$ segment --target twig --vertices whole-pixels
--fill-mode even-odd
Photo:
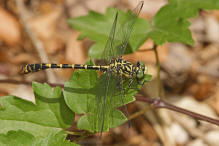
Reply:
[[[159,98],[148,98],[141,96],[135,96],[137,102],[138,101],[145,102],[151,105],[156,109],[157,108],[163,108],[167,109],[184,114],[192,117],[198,120],[200,120],[208,122],[219,126],[219,120],[208,117],[191,111],[175,106],[166,102]],[[32,85],[32,82],[23,81],[9,80],[0,80],[0,83],[4,83],[21,84]],[[56,87],[54,86],[59,86],[63,88],[64,88],[64,86],[63,84],[47,83],[51,86]],[[147,109],[143,110],[146,111],[146,110]],[[138,113],[137,117],[139,115]],[[136,117],[135,115],[134,117]]]
[[[154,99],[142,97],[143,96],[135,96],[137,101],[139,101],[146,102],[150,104],[155,108],[163,108],[171,110],[177,112],[187,115],[196,119],[199,120],[205,121],[219,126],[219,120],[208,117],[191,111],[178,107],[168,103],[163,100],[159,98],[154,98]]]
[[[49,62],[49,60],[46,54],[43,44],[37,37],[33,31],[31,30],[31,26],[29,24],[27,20],[28,18],[25,6],[24,5],[23,0],[15,0],[17,7],[19,12],[20,18],[26,31],[30,38],[33,43],[33,44],[37,51],[42,62],[47,63]],[[46,72],[48,81],[51,82],[55,82],[56,80],[55,76],[51,70],[47,70]]]

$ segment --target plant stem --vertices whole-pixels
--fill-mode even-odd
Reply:
[[[153,48],[155,54],[156,62],[157,76],[157,80],[158,92],[158,96],[161,97],[161,87],[160,72],[160,63],[158,54],[157,49],[157,45],[155,44]]]
[[[160,62],[157,50],[157,45],[155,44],[153,48],[156,60],[157,75],[157,84],[158,92],[158,96],[161,97],[161,87],[160,72]]]
[[[155,108],[163,108],[171,110],[177,112],[187,115],[196,119],[199,120],[205,121],[219,126],[219,120],[217,119],[211,118],[194,112],[184,109],[168,103],[163,100],[159,98],[148,98],[140,96],[135,96],[137,101],[140,101],[148,103],[154,107]]]

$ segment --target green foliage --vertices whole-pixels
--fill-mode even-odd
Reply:
[[[33,83],[33,89],[35,94],[36,100],[36,104],[19,98],[14,96],[8,96],[0,98],[0,133],[6,133],[12,130],[14,131],[21,130],[27,132],[35,137],[43,137],[48,136],[49,133],[55,133],[63,129],[67,128],[71,126],[74,120],[74,114],[68,107],[65,103],[63,95],[61,88],[57,87],[53,89],[49,86],[47,84]]]
[[[42,120],[40,122],[40,119],[48,119],[44,124],[52,127],[63,128],[68,128],[74,121],[74,114],[65,103],[63,95],[62,90],[60,87],[52,88],[47,84],[42,84],[34,82],[33,83],[33,88],[36,99],[36,103],[39,108],[41,108],[36,112],[41,112],[40,115],[45,117],[37,117],[39,118],[33,121],[38,121],[42,124]],[[49,121],[52,120],[54,121]]]
[[[217,0],[172,0],[169,4],[162,7],[154,17],[152,20],[152,24],[153,28],[151,32],[149,33],[149,37],[157,44],[162,44],[166,42],[181,42],[187,44],[192,45],[194,41],[193,41],[190,30],[189,29],[190,23],[188,19],[192,18],[197,16],[200,9],[204,10],[215,9],[219,9],[219,1]]]
[[[86,37],[88,37],[96,42],[90,49],[89,51],[89,55],[93,58],[101,58],[102,52],[108,39],[109,35],[115,16],[117,10],[112,8],[107,9],[107,10],[105,15],[92,11],[91,10],[87,16],[84,16],[73,19],[69,19],[68,22],[76,29],[81,31],[81,33],[79,37],[79,39],[83,39]],[[134,52],[143,44],[146,39],[146,35],[142,35],[147,33],[147,32],[149,28],[149,23],[143,19],[137,19],[137,21],[133,29],[132,35],[130,39],[129,45],[127,47],[126,53],[130,53]],[[122,27],[121,24],[123,24],[128,18],[130,16],[129,13],[124,13],[123,11],[119,10],[118,20],[117,27]],[[117,32],[115,38],[115,42],[119,42],[122,40],[120,40],[122,36],[120,29],[117,29]]]
[[[194,41],[193,40],[189,29],[190,23],[188,19],[197,16],[200,9],[206,10],[215,9],[219,9],[219,0],[171,0],[168,4],[161,8],[152,20],[151,24],[143,19],[139,18],[136,23],[133,30],[126,53],[130,53],[134,52],[144,43],[147,38],[151,38],[157,45],[161,45],[167,42],[181,42],[187,44],[192,45]],[[74,28],[81,31],[80,39],[87,37],[96,42],[91,47],[89,51],[89,55],[94,58],[100,58],[112,25],[113,21],[115,15],[117,10],[112,8],[108,8],[105,15],[95,12],[91,11],[88,15],[68,20],[69,24]],[[119,9],[118,25],[117,29],[120,29],[123,22],[128,14],[123,12]],[[118,37],[114,39],[119,39]]]
[[[19,131],[10,131],[6,134],[0,134],[0,145],[3,146],[13,146],[17,145],[24,146],[33,145],[34,137],[34,136],[28,133],[21,130],[17,130]]]
[[[12,145],[15,143],[22,145],[53,145],[74,144],[64,141],[66,134],[55,134],[63,129],[70,127],[74,121],[74,113],[79,114],[85,114],[79,120],[77,124],[78,129],[87,130],[91,132],[98,132],[100,128],[100,123],[96,122],[100,120],[98,116],[98,112],[103,110],[99,108],[103,103],[97,103],[96,95],[97,93],[100,101],[104,93],[102,87],[105,85],[104,74],[99,79],[96,71],[82,71],[74,72],[70,80],[65,83],[64,94],[63,98],[63,92],[60,87],[52,88],[47,84],[42,84],[33,82],[33,88],[36,99],[36,104],[19,98],[14,96],[8,96],[0,98],[0,134],[0,140],[2,145]],[[104,132],[123,123],[127,120],[123,113],[116,109],[116,108],[128,103],[134,101],[133,95],[137,92],[134,88],[128,91],[123,103],[121,103],[121,94],[115,88],[115,81],[111,80],[110,85],[109,93],[117,93],[110,95],[107,99],[106,113],[105,117]],[[152,78],[149,75],[144,78],[148,81]],[[17,135],[23,135],[20,137]],[[8,139],[14,139],[11,141]]]
[[[51,133],[46,137],[39,139],[35,139],[34,144],[34,145],[39,146],[79,146],[79,145],[74,143],[67,140],[66,139],[67,134],[63,131],[61,131],[57,133]]]
[[[10,131],[6,134],[0,134],[0,145],[3,146],[32,146],[30,145],[37,146],[76,146],[78,145],[69,141],[65,140],[66,136],[66,135],[64,131],[61,131],[57,133],[49,133],[49,135],[45,137],[41,138],[38,137],[38,138],[35,137],[31,134],[21,130],[17,130],[19,131]]]
[[[105,74],[101,75],[101,77],[97,77],[97,71],[89,71],[81,70],[77,72],[74,72],[70,80],[65,83],[64,91],[64,95],[66,103],[76,114],[86,114],[80,118],[77,124],[79,129],[87,130],[91,132],[100,132],[100,128],[102,120],[101,118],[103,109],[104,99],[105,92],[104,87],[106,81]],[[124,123],[127,119],[120,111],[116,110],[116,108],[126,104],[135,100],[133,97],[136,93],[136,89],[131,89],[124,95],[127,96],[123,99],[123,103],[121,103],[121,93],[116,87],[117,80],[112,77],[109,84],[109,88],[108,95],[106,98],[106,108],[104,120],[104,131],[108,131],[111,128],[116,127]],[[148,74],[145,79],[148,81],[152,78]],[[124,86],[126,89],[128,84],[126,83]],[[137,83],[132,86],[136,87]]]
[[[87,107],[88,101],[88,99],[94,98],[95,100],[95,90],[92,88],[94,88],[96,84],[98,79],[97,76],[97,72],[95,71],[87,71],[81,70],[77,72],[75,72],[73,73],[70,80],[67,82],[65,82],[64,89],[64,96],[66,103],[72,111],[73,111],[77,114],[83,114],[87,112],[88,111]],[[75,106],[76,105],[78,106]]]

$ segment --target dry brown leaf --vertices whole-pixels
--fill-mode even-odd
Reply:
[[[132,54],[124,55],[124,59],[129,60],[135,63],[138,61],[141,61],[149,63],[154,63],[156,62],[155,55],[152,49],[153,45],[152,41],[150,39],[148,40],[143,44],[139,50],[141,51],[138,51]],[[160,62],[160,63],[164,62],[167,58],[168,54],[168,45],[166,44],[161,46],[158,46],[157,51],[158,49],[158,51]]]
[[[190,78],[195,78],[198,80],[196,81],[191,81],[192,84],[191,85],[187,87],[188,88],[187,91],[189,94],[195,95],[193,96],[198,100],[204,100],[208,98],[213,94],[213,90],[215,85],[214,79],[210,78],[209,76],[203,75],[200,74],[200,75],[197,74]]]
[[[211,10],[213,11],[209,11],[208,14],[215,17],[219,22],[219,10]]]
[[[217,44],[213,44],[213,43],[209,45],[201,50],[197,53],[197,57],[201,59],[199,60],[203,63],[205,63],[214,58],[218,57],[219,55],[219,50]]]
[[[45,13],[49,13],[49,12],[53,11],[53,5],[51,4],[54,4],[48,1],[42,1],[40,4],[38,10],[39,8],[39,12]]]
[[[87,0],[89,1],[85,1],[86,5],[90,11],[91,10],[97,11],[102,13],[106,12],[105,11],[108,7],[112,7],[115,3],[115,0],[106,1],[98,0]]]
[[[33,63],[37,61],[37,58],[36,58],[31,55],[27,53],[21,53],[19,54],[15,56],[14,56],[12,60],[9,61],[14,64],[18,64],[26,62],[32,62]]]
[[[37,34],[37,36],[41,38],[42,39],[47,38],[51,38],[55,33],[56,26],[57,20],[59,17],[61,12],[58,8],[57,10],[55,10],[49,13],[47,13],[43,15],[38,16],[29,20],[31,26],[33,31]]]
[[[213,96],[213,98],[210,98],[208,101],[208,102],[213,109],[215,110],[218,115],[219,115],[219,87],[217,87],[216,90],[216,92]]]
[[[5,49],[6,48],[1,48],[0,51],[0,62],[8,62],[8,52],[4,51]]]
[[[63,48],[64,44],[62,40],[63,39],[57,38],[59,37],[55,37],[51,39],[47,39],[43,40],[44,45],[46,49],[47,53],[52,54],[56,53],[57,51]]]
[[[9,69],[9,66],[6,64],[0,63],[0,74],[3,74],[8,75],[10,71],[11,66]]]
[[[85,3],[84,5],[85,1],[80,1],[82,2],[71,0],[65,0],[65,5],[66,5],[68,9],[68,13],[70,17],[76,17],[80,16],[85,15],[87,14],[88,10],[85,5]]]
[[[208,41],[213,42],[219,43],[219,38],[218,40],[219,36],[219,24],[218,20],[214,17],[209,15],[210,16],[205,17],[205,24],[206,38]]]
[[[163,0],[144,0],[144,5],[142,9],[141,13],[147,13],[147,15],[151,18],[153,17],[160,8],[166,4],[167,4],[167,1]],[[127,2],[131,5],[131,9],[135,8],[140,1],[138,0],[126,0],[123,2]]]
[[[210,82],[206,82],[199,84],[195,92],[194,97],[198,100],[203,100],[209,97],[210,93],[211,95],[212,93],[213,84]]]
[[[72,32],[68,38],[66,46],[66,52],[65,54],[66,60],[72,63],[76,63],[81,64],[85,63],[85,62],[87,58],[86,53],[84,48],[83,50],[82,42],[78,40],[77,39],[80,33],[78,32],[73,32],[73,34]]]
[[[21,30],[20,25],[17,19],[5,10],[1,8],[0,9],[0,40],[2,40],[9,45],[15,45],[20,42],[21,38]]]
[[[30,24],[34,33],[41,39],[44,45],[46,50],[48,53],[52,53],[56,52],[59,48],[60,46],[60,42],[57,36],[56,35],[56,26],[59,18],[61,14],[61,9],[57,8],[58,9],[55,9],[49,13],[44,14],[37,17],[33,18],[30,20]]]

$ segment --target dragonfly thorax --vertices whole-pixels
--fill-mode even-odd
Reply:
[[[120,58],[116,59],[114,59],[110,61],[109,67],[108,69],[113,73],[119,75],[117,74],[124,76],[128,78],[137,78],[137,80],[141,80],[144,76],[145,73],[146,75],[147,70],[145,66],[142,62],[139,62],[135,65],[134,65],[130,62],[122,59]]]

